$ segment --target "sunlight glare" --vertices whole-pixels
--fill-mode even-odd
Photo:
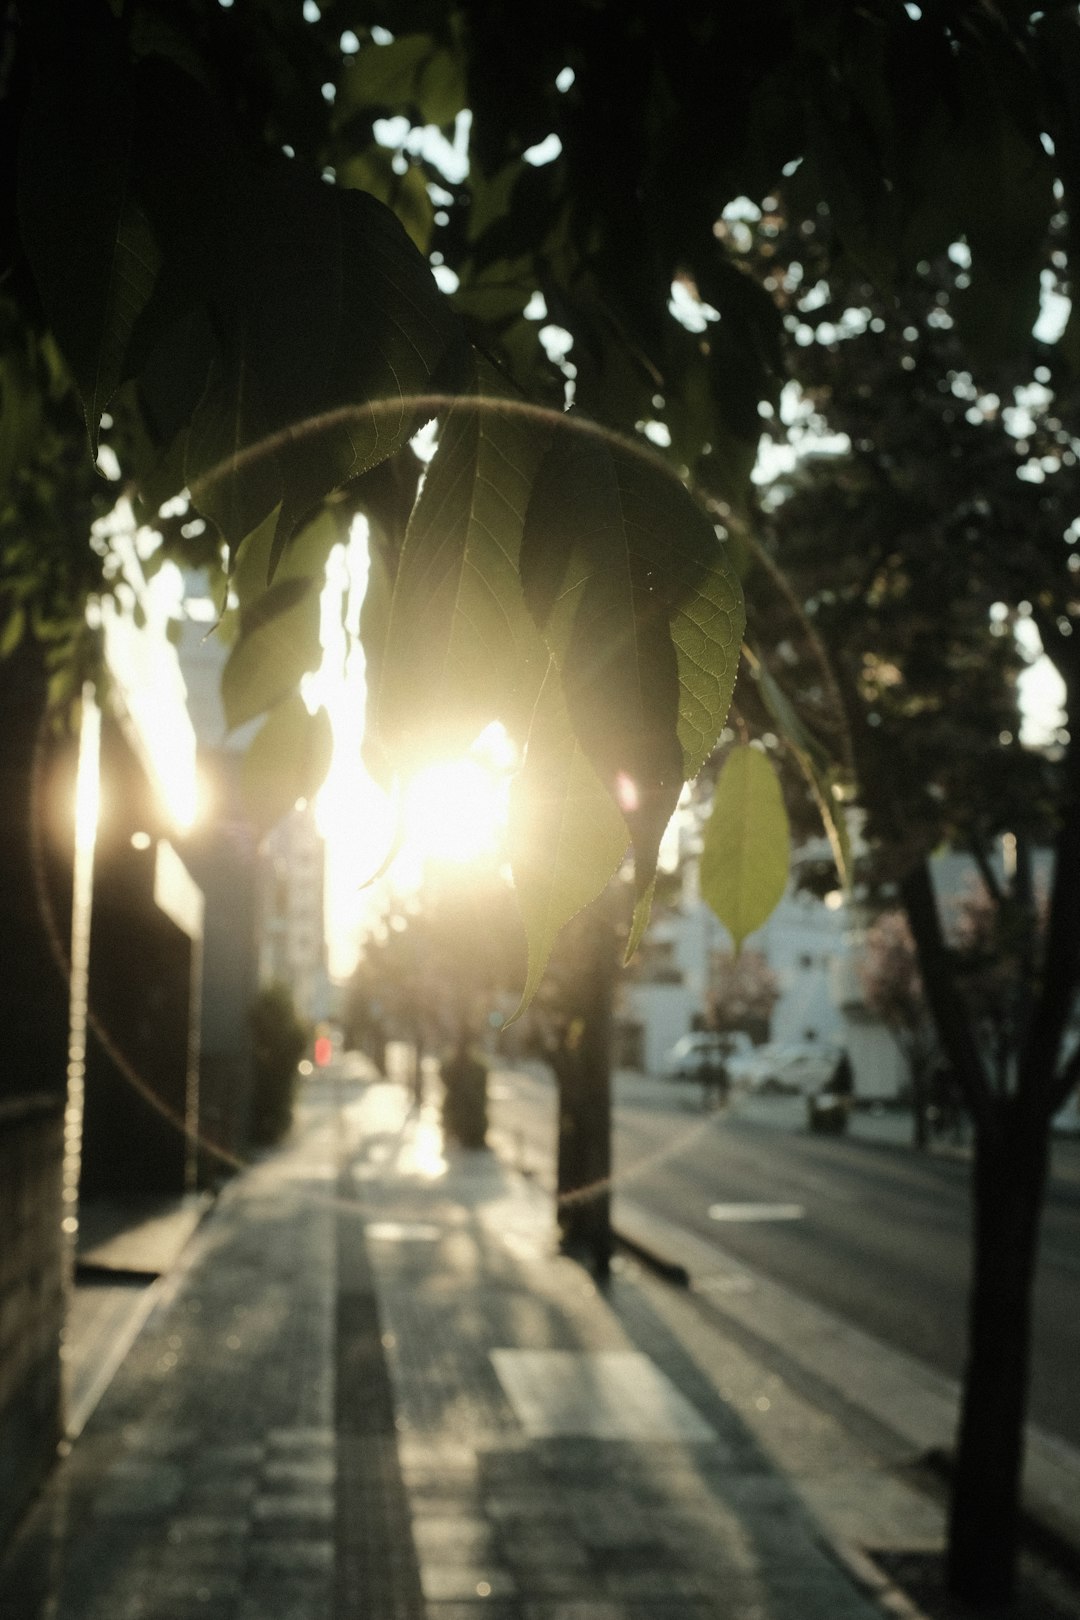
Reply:
[[[465,863],[496,852],[502,839],[508,808],[508,782],[505,774],[492,768],[478,756],[433,764],[419,771],[405,790],[402,810],[404,847],[437,860]]]

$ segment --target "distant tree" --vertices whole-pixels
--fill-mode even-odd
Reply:
[[[904,909],[938,1043],[974,1123],[974,1267],[968,1361],[953,1487],[949,1556],[951,1585],[972,1599],[996,1598],[1010,1587],[1015,1556],[1034,1273],[1052,1117],[1080,1075],[1080,1058],[1070,1032],[1080,974],[1080,750],[1073,737],[1080,708],[1080,602],[1075,591],[1075,385],[1035,337],[995,363],[970,338],[961,319],[969,283],[963,249],[925,262],[888,307],[793,219],[776,218],[760,273],[775,276],[790,254],[790,320],[801,333],[803,397],[822,431],[843,435],[836,453],[808,455],[772,490],[766,557],[747,578],[755,643],[769,649],[762,669],[795,703],[808,736],[844,735],[867,848],[862,873],[872,893],[891,888]],[[1068,724],[1036,748],[1023,741],[1018,679],[1027,659],[1017,634],[1045,650],[1064,681]],[[942,843],[970,854],[984,885],[962,950],[935,892],[928,857]],[[1036,845],[1051,857],[1046,930],[1041,936],[1030,866]],[[1015,847],[1018,860],[1007,875],[994,862],[1003,839]],[[767,710],[771,690],[760,684],[756,702]]]
[[[297,1067],[311,1036],[311,1028],[296,1012],[291,992],[287,985],[275,982],[261,988],[255,998],[250,1015],[252,1034],[252,1090],[250,1132],[254,1144],[265,1146],[277,1143],[287,1134],[292,1124],[298,1073]]]
[[[859,944],[858,971],[867,1008],[892,1032],[906,1059],[911,1090],[914,1142],[919,1149],[928,1146],[930,1135],[931,1076],[940,1053],[938,1037],[921,978],[916,947],[904,912],[895,909],[881,912],[866,929]]]
[[[767,1039],[773,1010],[780,995],[779,979],[762,952],[746,948],[737,955],[715,953],[711,963],[707,1018],[708,1026],[722,1032],[746,1031],[757,1043]]]
[[[349,985],[348,1002],[358,1023],[376,1024],[382,1039],[405,1039],[422,1049],[435,1050],[486,1039],[494,1028],[492,1014],[501,1019],[519,992],[524,969],[522,930],[510,890],[496,872],[472,868],[462,873],[432,873],[420,891],[398,902],[364,942]]]

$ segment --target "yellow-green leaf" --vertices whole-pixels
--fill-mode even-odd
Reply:
[[[624,955],[624,965],[628,964],[635,954],[649,924],[655,892],[656,881],[655,876],[645,892],[638,897],[635,905]]]
[[[701,857],[700,892],[730,933],[737,953],[744,939],[763,924],[784,893],[788,879],[790,859],[790,830],[778,779],[770,759],[759,748],[741,746],[732,751],[718,779]]]

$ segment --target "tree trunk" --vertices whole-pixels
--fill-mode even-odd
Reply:
[[[950,1592],[970,1605],[1007,1603],[1013,1589],[1020,1528],[1022,1462],[1030,1348],[1032,1290],[1048,1155],[1048,1126],[1030,1109],[1021,1114],[1015,1098],[1001,1099],[988,1120],[978,1127],[975,1144],[973,1276],[969,1309],[969,1341],[950,1515],[948,1578]]]
[[[617,940],[604,895],[591,908],[584,934],[584,958],[578,1003],[581,1016],[573,1021],[571,1040],[561,1048],[554,1064],[558,1090],[557,1216],[562,1250],[588,1261],[599,1276],[608,1273],[613,1246],[610,1219],[611,1187],[611,1071],[612,1017]]]

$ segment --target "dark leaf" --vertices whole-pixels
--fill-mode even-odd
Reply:
[[[294,694],[302,675],[317,668],[321,660],[319,591],[314,580],[284,580],[270,588],[243,615],[239,634],[222,675],[222,699],[229,730],[233,730]]]
[[[601,893],[625,856],[628,840],[623,818],[581,748],[569,720],[556,669],[552,665],[542,687],[531,726],[524,765],[513,785],[509,833],[509,855],[520,909],[528,940],[528,973],[518,1013],[527,1007],[542,977],[556,939],[564,924]]]
[[[462,751],[492,719],[499,719],[522,740],[549,656],[524,603],[518,566],[521,534],[535,472],[551,433],[542,419],[506,399],[492,369],[482,365],[476,391],[449,411],[407,533],[396,577],[376,711],[380,738],[392,749],[412,758]]]
[[[299,798],[311,799],[322,785],[330,765],[333,741],[327,711],[321,708],[311,715],[299,694],[286,699],[274,708],[248,748],[243,760],[241,784],[248,813],[259,831],[268,831],[293,808]]]
[[[571,723],[594,768],[622,808],[634,841],[639,893],[651,882],[660,839],[686,778],[696,774],[716,741],[727,711],[736,672],[743,621],[741,593],[711,524],[678,480],[658,461],[586,426],[559,432],[537,475],[525,525],[521,564],[526,600],[559,665]]]
[[[134,114],[121,37],[106,8],[82,4],[39,44],[40,70],[21,130],[19,168],[19,209],[23,241],[47,316],[81,394],[92,451],[96,454],[100,418],[117,386],[128,374],[128,349],[136,323],[151,295],[160,264],[159,246],[133,184]]]

